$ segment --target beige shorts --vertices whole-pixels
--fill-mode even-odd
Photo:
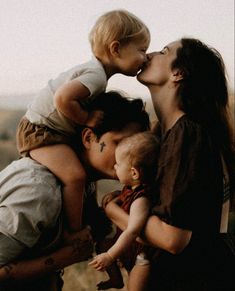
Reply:
[[[16,136],[17,148],[21,156],[29,156],[29,152],[34,149],[39,148],[45,146],[59,144],[66,144],[73,148],[76,151],[78,147],[78,143],[79,141],[78,136],[74,135],[75,136],[67,136],[60,133],[44,125],[37,125],[32,123],[25,117],[23,117],[20,122],[17,131]]]

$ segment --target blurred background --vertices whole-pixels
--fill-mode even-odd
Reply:
[[[45,86],[49,79],[55,78],[58,74],[80,63],[87,61],[91,56],[91,52],[88,37],[89,32],[98,17],[105,12],[114,9],[127,9],[142,19],[149,28],[152,36],[151,43],[148,51],[160,50],[168,43],[184,36],[199,38],[207,44],[216,48],[223,56],[227,70],[232,115],[234,112],[234,0],[147,0],[143,1],[139,0],[49,0],[1,0],[0,13],[0,36],[1,40],[0,53],[1,68],[0,73],[0,170],[18,157],[15,144],[15,133],[16,127],[28,104],[39,89]],[[87,290],[91,291],[96,290],[96,282],[105,279],[105,274],[94,271],[84,262],[65,269],[64,279],[65,283],[63,291],[83,291]],[[152,120],[155,119],[148,90],[134,78],[115,74],[109,81],[108,89],[116,89],[124,91],[131,97],[142,97],[147,102],[147,109]],[[103,181],[98,184],[99,197],[111,190],[121,186],[114,182]],[[125,270],[123,272],[126,281]]]
[[[209,45],[214,47],[222,54],[227,68],[230,92],[234,92],[234,0],[144,0],[65,0],[20,0],[1,0],[0,13],[0,34],[1,38],[0,55],[1,66],[0,75],[0,106],[7,106],[13,108],[19,107],[24,108],[36,91],[45,86],[48,80],[55,77],[61,72],[90,59],[91,53],[88,35],[93,25],[99,16],[107,11],[115,9],[126,9],[135,14],[143,20],[149,28],[151,33],[151,43],[148,51],[161,50],[166,44],[184,36],[199,38]],[[115,75],[110,79],[109,88],[116,88],[124,90],[130,94],[148,97],[149,93],[145,87],[137,82],[135,78],[119,75]]]

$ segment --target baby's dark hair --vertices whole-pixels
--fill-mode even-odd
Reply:
[[[96,134],[98,138],[105,133],[109,131],[119,131],[123,129],[127,125],[131,123],[135,123],[139,124],[140,131],[147,131],[150,127],[150,123],[149,116],[145,109],[144,103],[141,98],[136,99],[128,98],[124,96],[120,93],[116,91],[111,91],[107,92],[104,92],[97,96],[92,99],[87,106],[88,111],[96,110],[100,110],[104,112],[104,116],[102,121],[97,127],[93,129]]]

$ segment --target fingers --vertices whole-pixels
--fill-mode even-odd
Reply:
[[[90,241],[92,242],[93,240],[91,232],[91,230],[90,226],[87,226],[81,230],[80,231],[71,233],[65,230],[64,231],[64,244],[69,245],[73,244],[74,242],[77,243],[82,243],[82,242],[86,243]]]
[[[107,252],[99,254],[95,257],[94,258],[89,264],[91,266],[97,270],[100,271],[104,271],[111,263],[112,265],[113,259]]]
[[[87,264],[92,267],[98,271],[104,271],[105,269],[105,268],[102,262],[99,262],[96,258],[98,257],[96,257],[89,263]]]
[[[92,240],[91,229],[91,228],[87,226],[88,227],[86,227],[80,231],[78,233],[77,238],[82,239],[80,240],[87,241]]]
[[[75,241],[72,246],[73,248],[73,255],[75,258],[77,263],[78,262],[79,262],[87,260],[91,258],[92,257],[93,249],[93,243],[91,241],[87,242]]]
[[[105,208],[110,201],[111,201],[118,196],[119,196],[120,192],[119,190],[115,191],[114,191],[107,194],[103,197],[102,202],[102,207]]]

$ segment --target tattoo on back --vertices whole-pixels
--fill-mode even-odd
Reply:
[[[106,145],[104,142],[101,142],[100,145],[100,151],[101,153]]]

